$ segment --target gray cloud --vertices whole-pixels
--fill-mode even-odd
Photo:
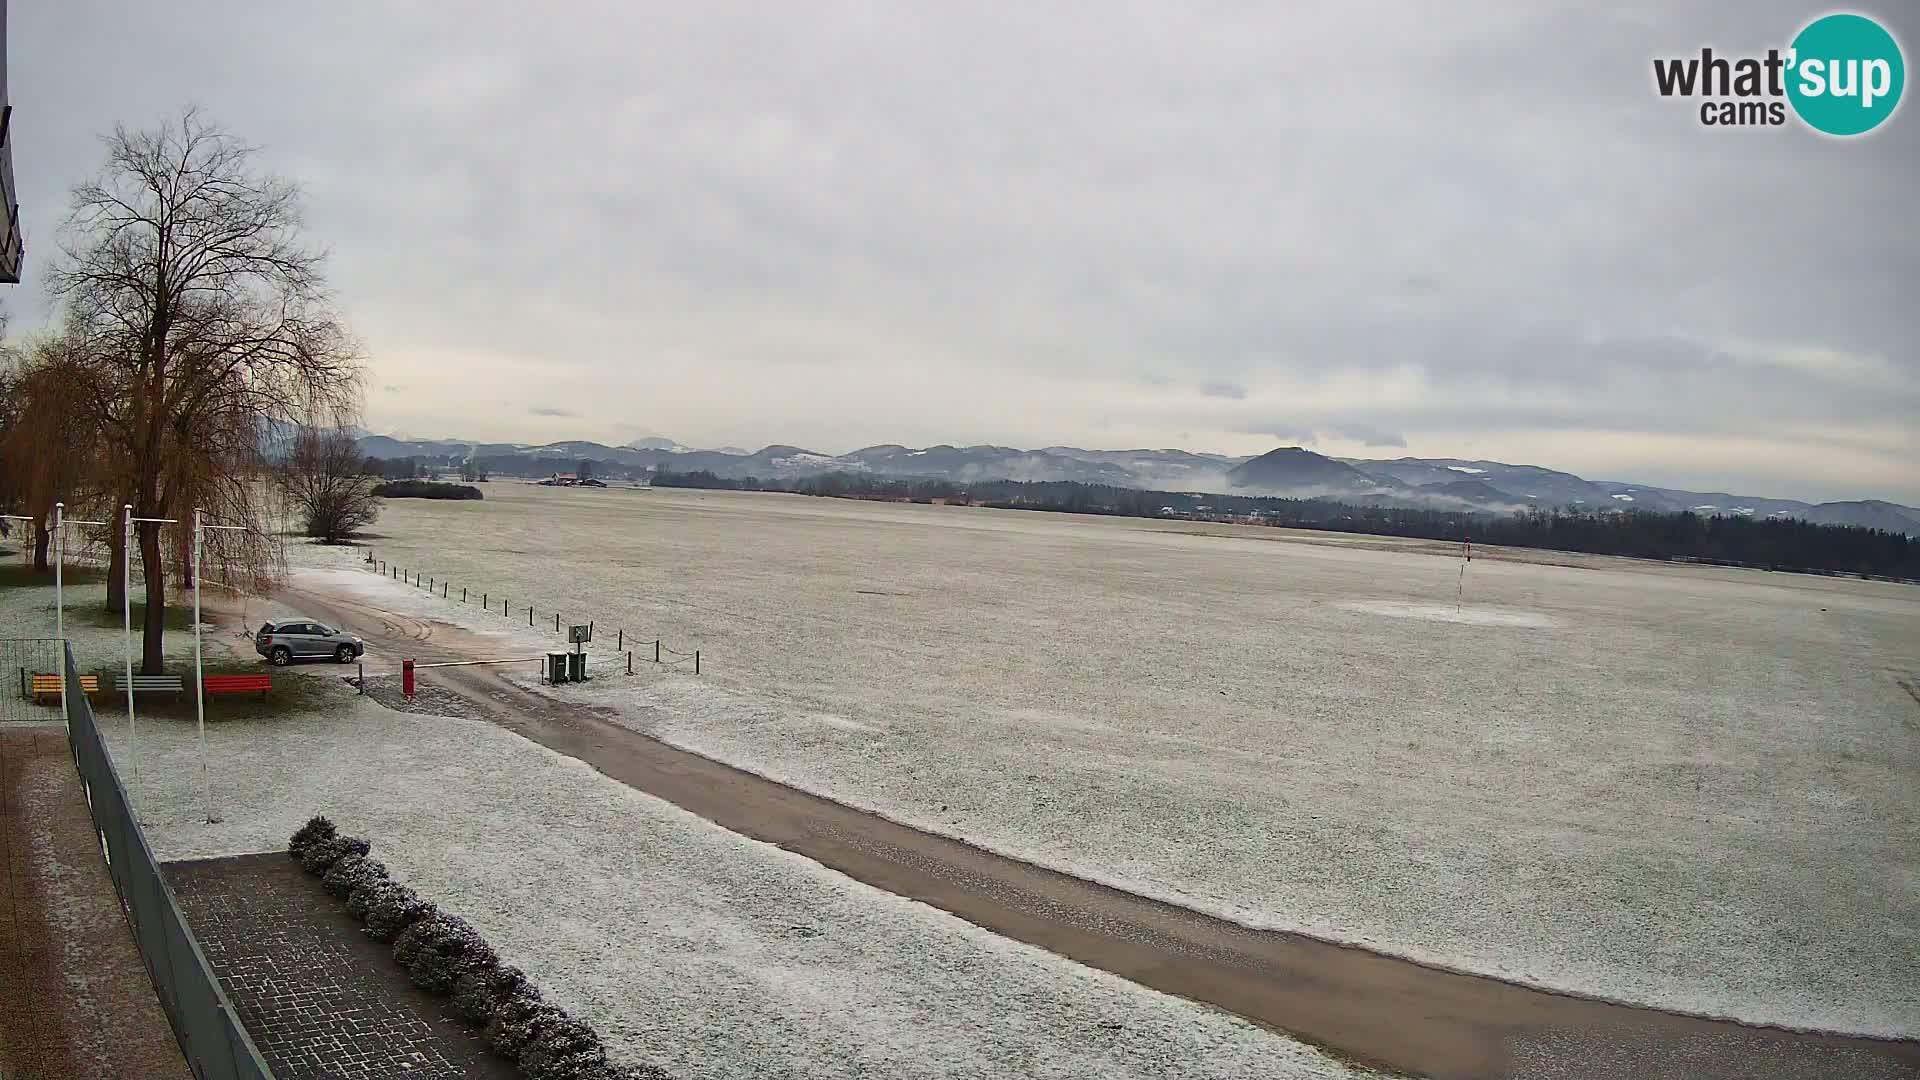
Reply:
[[[540,417],[569,418],[578,418],[580,414],[571,410],[555,407],[536,406],[528,409],[529,415]]]
[[[1281,423],[1251,426],[1243,430],[1245,434],[1268,435],[1282,442],[1306,446],[1318,445],[1325,441],[1338,441],[1357,444],[1370,448],[1404,448],[1407,444],[1404,435],[1365,423],[1350,423],[1333,422],[1308,426]]]
[[[1244,400],[1247,396],[1247,391],[1245,387],[1237,383],[1226,381],[1211,381],[1201,385],[1202,394],[1209,397],[1221,398],[1233,400]]]
[[[332,249],[334,286],[383,383],[434,388],[370,402],[367,426],[517,441],[614,436],[638,402],[699,445],[793,443],[831,450],[875,442],[1158,445],[1251,454],[1270,448],[1276,416],[1332,453],[1390,446],[1423,455],[1498,458],[1676,486],[1920,502],[1920,330],[1909,299],[1920,284],[1920,217],[1906,212],[1920,164],[1920,114],[1909,104],[1873,137],[1844,143],[1796,129],[1712,132],[1649,86],[1651,57],[1781,45],[1812,9],[1782,0],[1664,5],[1359,3],[1280,12],[1269,4],[1064,1],[1009,10],[917,0],[879,7],[829,1],[777,26],[741,0],[602,3],[565,20],[526,20],[502,0],[475,0],[453,21],[432,10],[358,2],[293,7],[199,0],[157,6],[71,0],[15,6],[9,28],[14,150],[29,251],[13,332],[45,314],[39,282],[69,186],[99,166],[97,133],[192,99],[268,150],[269,163],[307,185],[311,232]],[[577,403],[578,418],[483,407],[507,386]],[[1882,12],[1902,41],[1920,41],[1920,20],[1906,10]],[[1366,49],[1301,49],[1294,43],[1363,40]]]

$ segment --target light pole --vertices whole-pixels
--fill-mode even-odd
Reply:
[[[63,571],[65,543],[65,527],[69,525],[103,526],[109,523],[64,518],[64,502],[56,502],[53,516],[56,580],[56,635],[62,654],[59,660],[62,693],[60,694],[63,724],[71,721],[67,701],[67,668],[65,655]]]
[[[205,736],[203,668],[201,634],[201,564],[203,530],[248,531],[246,526],[206,525],[203,520],[205,510],[195,507],[194,512],[193,576],[194,600],[194,639],[196,714],[204,801],[206,806],[206,824],[215,824],[218,820],[213,816]]]

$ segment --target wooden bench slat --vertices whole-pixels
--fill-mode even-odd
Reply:
[[[203,686],[206,693],[268,692],[271,688],[271,677],[266,675],[216,675],[203,677]]]
[[[36,698],[61,695],[64,691],[64,676],[52,674],[35,674],[30,677],[32,696]],[[86,694],[97,693],[99,689],[98,677],[93,675],[80,675],[79,681],[82,692]]]
[[[179,693],[184,691],[184,678],[180,675],[134,675],[131,688],[136,692],[145,691],[168,692]],[[124,694],[128,688],[128,679],[123,675],[115,678],[115,689]]]

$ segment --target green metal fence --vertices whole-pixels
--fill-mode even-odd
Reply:
[[[192,1071],[199,1080],[271,1080],[273,1076],[245,1030],[190,929],[131,809],[128,797],[101,738],[86,694],[81,689],[70,647],[64,647],[70,744],[114,883],[161,1002]]]

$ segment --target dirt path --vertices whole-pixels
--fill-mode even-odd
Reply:
[[[39,1080],[74,1077],[138,1080],[191,1077],[137,948],[106,867],[62,727],[57,723],[0,723],[0,871],[4,871],[4,892],[0,892],[0,1077]]]
[[[430,678],[506,728],[740,834],[779,845],[878,888],[928,903],[984,927],[1153,988],[1209,1004],[1325,1048],[1348,1060],[1393,1072],[1460,1080],[1507,1077],[1768,1078],[1920,1078],[1920,1042],[1795,1033],[1608,1003],[1447,971],[1296,934],[1259,931],[990,853],[953,839],[931,835],[677,749],[620,726],[591,709],[566,706],[502,680],[487,667],[434,670]],[[498,644],[445,624],[394,613],[358,600],[288,589],[304,612],[338,621],[365,637],[387,670],[403,655],[425,661],[497,656]]]

